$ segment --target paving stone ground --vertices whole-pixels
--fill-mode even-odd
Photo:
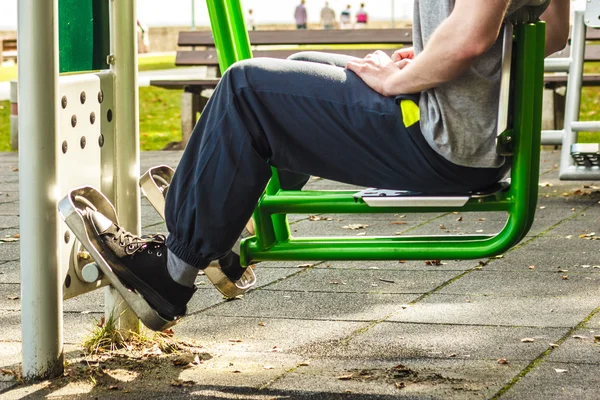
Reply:
[[[542,152],[539,202],[535,223],[523,242],[499,258],[463,261],[449,260],[439,265],[422,261],[395,262],[308,262],[309,268],[296,262],[261,263],[256,269],[259,285],[239,300],[226,302],[202,275],[197,278],[198,291],[189,307],[189,316],[174,329],[177,338],[197,340],[212,357],[197,367],[186,369],[157,364],[144,371],[116,358],[107,370],[114,385],[94,385],[89,377],[19,384],[5,370],[19,368],[21,347],[20,314],[19,242],[0,242],[0,372],[0,397],[4,399],[31,398],[88,398],[329,399],[600,399],[600,241],[592,240],[600,235],[600,182],[560,182],[557,178],[558,151]],[[494,233],[503,227],[505,215],[499,213],[395,215],[326,215],[330,220],[311,221],[308,215],[289,216],[293,235],[386,235]],[[104,293],[100,290],[64,302],[65,357],[72,362],[81,362],[81,343],[103,314]],[[0,239],[19,233],[18,155],[0,153]],[[142,200],[142,223],[144,232],[165,231],[165,224],[146,201]],[[180,152],[142,153],[142,170],[157,164],[177,165]],[[318,189],[348,188],[338,183],[313,178],[308,187]],[[346,228],[349,224],[369,225],[358,232]],[[174,378],[187,382],[183,387],[171,386]]]

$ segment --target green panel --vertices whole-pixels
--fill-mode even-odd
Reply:
[[[110,50],[109,13],[108,0],[59,0],[59,35],[60,73],[75,72],[106,69],[108,66],[106,60]]]

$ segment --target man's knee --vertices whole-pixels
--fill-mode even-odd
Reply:
[[[319,54],[318,52],[310,51],[302,51],[304,52],[300,52],[293,54],[287,58],[288,60],[297,61],[312,61],[316,58],[314,57]]]

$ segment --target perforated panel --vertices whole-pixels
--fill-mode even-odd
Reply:
[[[114,104],[113,100],[114,78],[111,72],[66,76],[60,78],[59,84],[60,88],[59,111],[60,116],[58,152],[59,168],[58,172],[60,192],[58,198],[63,198],[68,192],[77,187],[88,185],[101,189],[102,159],[103,150],[112,140],[114,129]],[[64,299],[85,293],[107,284],[105,281],[86,283],[80,280],[75,270],[80,245],[74,236],[68,229],[66,224],[62,223],[60,229],[61,246],[60,251],[60,260],[64,277]],[[93,260],[86,260],[81,263],[91,262]]]

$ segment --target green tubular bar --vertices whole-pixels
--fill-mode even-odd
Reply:
[[[360,201],[356,202],[351,191],[281,191],[276,170],[254,213],[256,236],[242,241],[241,252],[242,262],[246,265],[254,261],[281,260],[356,260],[469,259],[490,257],[504,252],[519,242],[528,232],[534,219],[537,201],[539,172],[545,26],[543,22],[517,25],[515,32],[513,73],[514,79],[514,90],[512,102],[514,155],[512,159],[511,186],[507,191],[490,198],[472,199],[463,207],[373,208]],[[508,213],[508,219],[503,229],[497,235],[463,236],[436,236],[291,238],[286,214],[350,213],[402,213],[447,212],[453,211],[470,212],[504,211]],[[207,0],[221,64],[224,71],[231,63],[250,57],[251,53],[241,11],[239,0]],[[218,41],[217,37],[226,38]]]

